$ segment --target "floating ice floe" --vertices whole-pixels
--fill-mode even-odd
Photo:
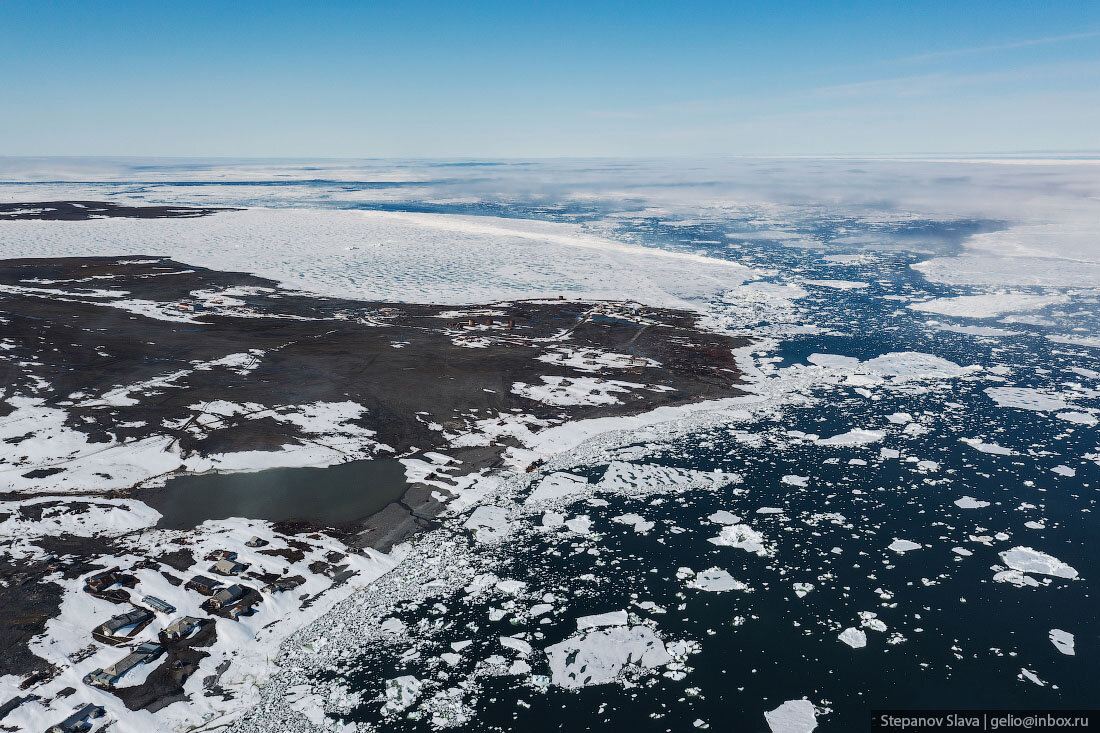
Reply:
[[[958,377],[979,370],[975,366],[964,367],[942,358],[929,354],[918,352],[891,352],[861,363],[861,370],[887,377],[893,377],[899,380],[934,379]]]
[[[714,567],[700,572],[687,582],[687,586],[695,589],[712,592],[722,592],[738,590],[745,590],[749,587],[744,583],[733,578],[726,570]]]
[[[588,515],[582,515],[565,520],[564,525],[572,532],[579,534],[587,534],[591,531],[592,521]]]
[[[989,506],[991,502],[976,499],[968,496],[964,496],[954,501],[954,504],[961,509],[972,509],[983,508]]]
[[[183,261],[225,271],[245,271],[322,295],[370,300],[467,304],[474,292],[482,302],[521,297],[544,297],[566,292],[585,299],[636,299],[656,306],[691,307],[691,299],[712,295],[753,278],[753,271],[731,260],[634,245],[595,235],[581,225],[511,218],[403,212],[318,210],[295,208],[254,208],[206,217],[175,219],[109,219],[82,221],[22,221],[5,234],[6,257],[138,254],[152,250]]]
[[[1070,298],[1063,294],[1035,294],[1020,292],[1002,292],[989,294],[937,298],[927,301],[910,304],[909,308],[917,311],[942,315],[970,318],[990,318],[1007,313],[1034,311],[1050,305],[1068,302]]]
[[[903,554],[913,550],[921,549],[923,545],[904,539],[894,538],[893,542],[887,548],[899,554]]]
[[[499,541],[506,535],[510,528],[507,508],[482,505],[475,509],[464,525],[467,529],[473,530],[475,539],[481,542],[487,543]]]
[[[423,683],[415,677],[410,675],[404,675],[387,681],[385,691],[385,702],[381,710],[384,716],[394,715],[407,709],[418,699]]]
[[[853,648],[861,648],[866,646],[866,634],[863,630],[853,627],[848,627],[841,632],[838,636],[839,640]]]
[[[765,544],[763,536],[758,532],[747,525],[741,524],[734,524],[723,527],[718,537],[709,538],[708,541],[716,545],[733,547],[762,556],[769,554],[769,549]]]
[[[628,665],[637,665],[644,668],[653,669],[667,664],[672,660],[663,643],[649,626],[620,627],[579,633],[545,649],[552,675],[552,684],[567,688],[576,688],[613,682]]]
[[[500,636],[499,641],[502,646],[517,652],[521,656],[528,656],[532,653],[532,648],[530,644],[523,640],[515,637],[507,636]]]
[[[878,632],[885,632],[888,626],[881,620],[877,618],[877,613],[869,611],[860,611],[858,614],[861,620],[861,627]]]
[[[986,443],[977,438],[960,438],[959,440],[980,452],[997,455],[1016,455],[1015,451],[1011,449],[995,443]]]
[[[1010,568],[1021,573],[1032,573],[1052,576],[1067,579],[1074,579],[1078,577],[1077,570],[1065,563],[1050,555],[1026,546],[1018,546],[999,553],[1003,562]]]
[[[1061,654],[1071,656],[1075,656],[1075,638],[1073,634],[1059,629],[1051,629],[1049,633],[1050,641]]]
[[[1095,426],[1099,422],[1098,418],[1091,414],[1083,412],[1071,411],[1060,412],[1055,415],[1056,418],[1073,423],[1088,426]]]
[[[1040,687],[1046,686],[1046,682],[1040,679],[1036,673],[1025,668],[1021,668],[1020,672],[1017,679],[1029,681]]]
[[[579,617],[576,620],[578,630],[583,630],[601,627],[626,625],[628,622],[628,613],[624,610],[609,612]]]
[[[675,490],[680,491],[715,488],[739,481],[740,477],[735,474],[718,471],[707,472],[617,461],[611,461],[604,474],[594,487],[596,491],[604,491],[637,495]]]
[[[979,337],[1006,337],[1023,335],[1021,334],[1024,332],[993,327],[954,325],[940,324],[936,326],[937,330],[957,333]]]
[[[820,439],[816,441],[818,445],[835,446],[855,446],[864,445],[880,441],[886,436],[882,431],[859,429],[854,429],[847,432],[835,435],[828,438]]]
[[[633,513],[628,513],[620,516],[613,517],[611,521],[621,524],[632,526],[637,533],[641,534],[645,534],[655,526],[654,522],[646,520],[640,515]]]
[[[1000,406],[1037,411],[1047,411],[1062,410],[1070,406],[1061,395],[1037,389],[1022,387],[990,387],[983,391]]]
[[[1090,347],[1095,348],[1100,348],[1100,337],[1092,336],[1056,335],[1049,335],[1045,337],[1052,342],[1069,345]]]
[[[809,363],[842,372],[849,372],[885,378],[889,377],[902,382],[910,380],[951,378],[965,375],[978,370],[975,366],[964,367],[945,359],[920,352],[890,352],[862,362],[853,357],[831,354],[815,353],[806,358]]]
[[[861,364],[859,358],[841,355],[821,353],[814,353],[807,357],[808,362],[813,365],[835,369],[854,370],[858,369]]]
[[[554,472],[541,480],[525,501],[527,505],[573,498],[581,495],[588,490],[589,485],[586,478],[563,472]]]
[[[765,712],[765,719],[772,733],[811,733],[817,728],[815,707],[810,701],[802,699],[786,701],[774,710]]]
[[[837,280],[806,280],[803,284],[820,287],[843,290],[865,289],[869,287],[869,283],[861,281]]]

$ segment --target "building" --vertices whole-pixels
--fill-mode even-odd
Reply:
[[[268,544],[268,541],[256,536],[253,536],[245,543],[247,547],[254,548],[258,547],[262,547]]]
[[[90,721],[103,716],[105,712],[103,707],[91,704],[80,706],[76,711],[63,721],[48,728],[46,733],[80,733],[91,729],[92,725]]]
[[[94,574],[85,580],[85,590],[100,592],[107,590],[110,587],[121,582],[121,575],[120,568],[116,567]]]
[[[238,554],[233,551],[222,549],[217,549],[207,554],[206,560],[211,561],[228,560],[232,561],[237,559]]]
[[[113,688],[117,681],[138,665],[147,663],[153,660],[161,654],[164,648],[159,645],[151,643],[144,643],[139,645],[132,651],[116,663],[106,668],[96,670],[86,675],[83,681],[90,686],[106,689]]]
[[[295,589],[304,583],[305,579],[300,576],[295,576],[288,578],[280,578],[262,587],[262,592],[271,594],[272,593],[287,591]]]
[[[165,639],[172,640],[177,640],[185,638],[203,623],[202,619],[188,616],[183,616],[175,621],[165,628],[163,634]]]
[[[121,586],[133,587],[136,583],[136,578],[130,575],[122,573],[120,568],[116,567],[95,574],[86,578],[83,590],[93,596],[116,603],[124,603],[130,600],[129,594]]]
[[[104,623],[94,629],[95,632],[108,637],[117,635],[121,631],[132,628],[151,621],[154,617],[153,613],[143,608],[137,608],[130,612],[114,616]]]
[[[223,609],[239,601],[244,597],[246,590],[243,586],[235,584],[220,590],[212,596],[209,602],[210,607],[217,609]]]
[[[210,572],[225,576],[234,576],[239,574],[248,568],[248,565],[242,564],[230,559],[219,559],[209,569]]]
[[[216,593],[222,586],[222,582],[203,576],[194,576],[185,584],[185,588],[196,591],[203,595],[210,596]]]
[[[143,596],[143,601],[157,611],[167,614],[171,614],[175,612],[176,608],[162,599],[151,595]]]

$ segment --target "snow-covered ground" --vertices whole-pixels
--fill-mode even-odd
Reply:
[[[379,212],[257,208],[194,219],[105,219],[81,222],[5,221],[0,240],[5,257],[159,255],[214,269],[251,272],[295,288],[323,295],[421,303],[480,303],[518,298],[567,296],[588,299],[635,299],[650,305],[683,307],[755,277],[750,269],[733,262],[623,243],[594,234],[580,225],[516,219]]]

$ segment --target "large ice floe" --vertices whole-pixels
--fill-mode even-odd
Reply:
[[[157,254],[208,267],[231,271],[246,271],[322,295],[408,302],[465,303],[562,294],[589,299],[615,299],[627,295],[652,305],[682,305],[688,300],[709,296],[754,277],[751,270],[735,262],[627,244],[591,233],[579,225],[521,219],[372,211],[338,211],[257,208],[192,219],[116,219],[73,222],[5,221],[4,248],[7,257]]]

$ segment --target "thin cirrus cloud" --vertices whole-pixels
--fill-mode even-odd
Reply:
[[[1005,43],[932,52],[904,57],[894,60],[895,63],[907,63],[928,61],[965,55],[987,53],[1053,44],[1057,44],[1081,40],[1100,38],[1100,31],[1085,32],[1017,41]]]

